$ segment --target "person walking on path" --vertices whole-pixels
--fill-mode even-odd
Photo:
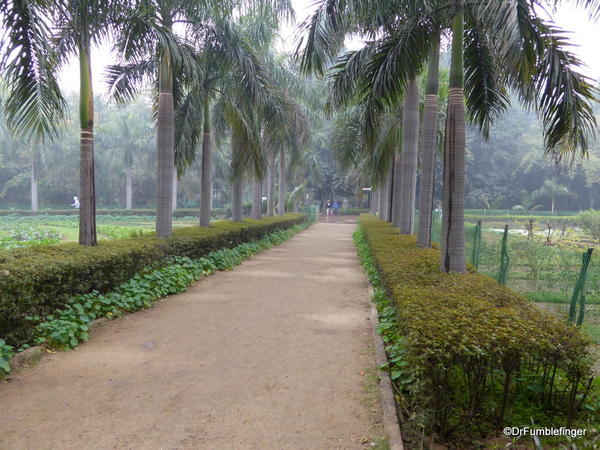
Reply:
[[[337,216],[338,212],[338,210],[340,206],[339,202],[336,200],[335,199],[332,205],[333,209],[333,212],[334,216]]]

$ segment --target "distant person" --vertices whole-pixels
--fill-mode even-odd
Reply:
[[[73,202],[70,206],[74,207],[75,209],[79,209],[80,207],[80,203],[77,196],[74,196],[73,198]]]
[[[329,217],[331,215],[332,211],[332,202],[331,200],[327,200],[326,205],[326,216]]]
[[[338,210],[340,206],[339,202],[336,199],[333,203],[332,208],[333,206],[333,214],[336,215],[338,214]]]

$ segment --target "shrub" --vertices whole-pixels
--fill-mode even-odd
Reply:
[[[439,250],[418,248],[414,236],[400,235],[393,225],[370,216],[362,216],[360,223],[362,235],[358,237],[359,246],[363,238],[378,270],[375,282],[380,280],[394,306],[398,330],[391,334],[401,366],[402,383],[399,387],[410,400],[412,408],[420,412],[413,416],[427,424],[429,432],[437,433],[446,439],[485,434],[505,425],[529,425],[532,418],[540,425],[549,424],[551,417],[571,423],[577,410],[582,406],[592,382],[587,340],[581,336],[576,328],[561,322],[543,312],[526,300],[488,277],[476,273],[446,274],[439,271]]]
[[[9,344],[30,342],[32,326],[26,317],[47,315],[65,305],[70,297],[95,291],[102,293],[112,290],[148,266],[161,267],[169,257],[178,256],[196,259],[223,248],[228,248],[259,239],[277,230],[288,228],[305,221],[306,216],[299,214],[292,214],[282,217],[267,218],[260,221],[247,220],[242,223],[223,221],[217,222],[209,227],[189,227],[176,229],[169,238],[158,239],[152,233],[127,239],[111,241],[102,241],[95,247],[85,247],[74,244],[65,244],[48,247],[24,248],[0,252],[0,334]]]

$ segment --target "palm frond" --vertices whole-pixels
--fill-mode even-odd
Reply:
[[[490,40],[489,31],[484,29],[482,25],[473,14],[466,14],[466,23],[464,41],[464,58],[465,76],[464,83],[468,120],[479,127],[486,139],[489,135],[489,127],[496,118],[507,109],[510,101],[507,89],[505,85],[505,79],[499,66],[499,58],[496,48]]]
[[[57,58],[50,41],[51,31],[45,17],[50,3],[38,0],[14,0],[0,2],[0,14],[3,32],[0,38],[0,46],[3,50],[3,57],[0,63],[0,72],[5,81],[8,94],[2,106],[6,116],[7,124],[12,131],[18,135],[39,140],[48,137],[52,138],[57,134],[65,116],[66,103],[60,91],[56,77]]]

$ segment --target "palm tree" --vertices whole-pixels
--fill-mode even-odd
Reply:
[[[170,236],[172,229],[173,175],[175,168],[175,111],[181,104],[183,97],[182,91],[186,85],[197,84],[204,74],[199,58],[192,45],[174,31],[174,23],[186,27],[187,33],[195,20],[212,11],[217,2],[208,2],[201,4],[190,0],[174,3],[168,0],[138,0],[122,15],[118,25],[118,37],[115,48],[125,64],[114,65],[109,68],[109,82],[113,98],[119,102],[125,102],[134,98],[146,79],[153,80],[157,86],[156,111],[157,135],[157,201],[156,232],[159,237]]]
[[[570,193],[567,187],[559,183],[556,178],[555,178],[545,180],[541,188],[537,190],[532,193],[532,197],[535,199],[542,197],[549,197],[551,200],[551,210],[553,216],[556,210],[556,202],[557,198],[566,196],[570,194]]]
[[[347,32],[360,32],[373,38],[363,49],[342,55],[334,69],[330,104],[335,108],[344,107],[356,98],[366,111],[365,134],[371,140],[376,134],[381,116],[391,104],[397,103],[410,81],[420,74],[435,45],[440,29],[449,28],[453,30],[450,92],[446,120],[444,197],[444,229],[441,237],[442,257],[442,271],[464,272],[464,128],[466,119],[479,126],[485,136],[491,123],[509,104],[507,89],[509,85],[520,93],[521,100],[538,108],[544,124],[547,152],[559,159],[564,152],[587,151],[587,140],[596,125],[590,104],[594,97],[594,91],[587,79],[577,71],[580,63],[565,47],[568,43],[558,30],[542,20],[528,1],[506,2],[483,1],[466,3],[442,0],[424,3],[404,2],[347,2],[343,0],[323,0],[303,26],[307,33],[299,48],[303,70],[321,72],[336,58]]]

